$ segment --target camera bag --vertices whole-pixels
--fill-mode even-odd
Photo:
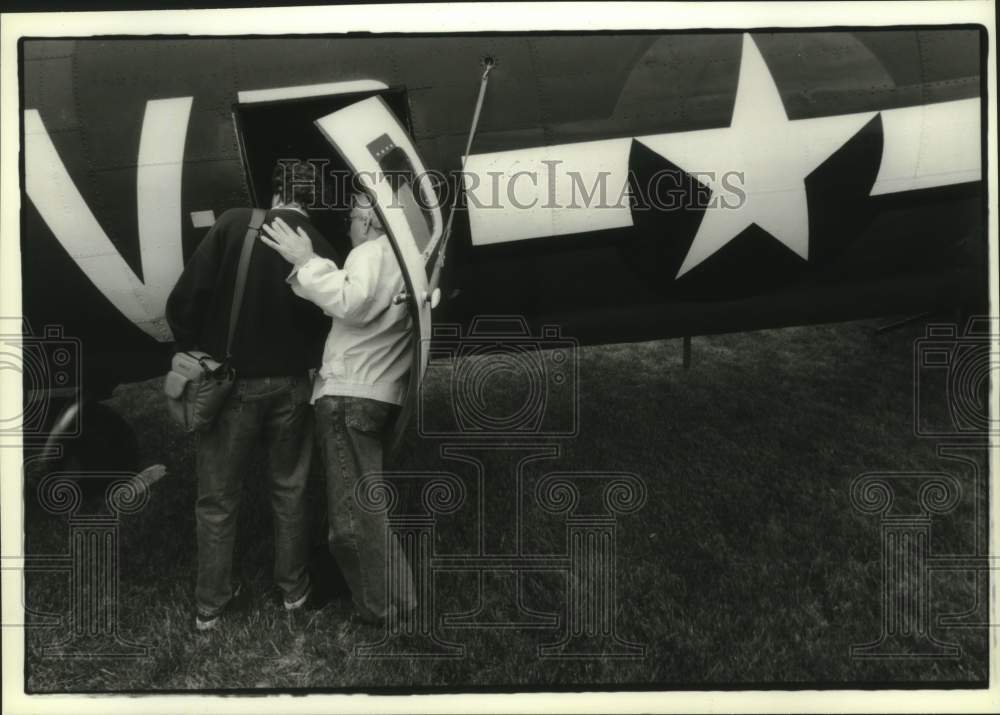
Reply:
[[[229,322],[225,358],[220,362],[205,352],[196,350],[179,352],[173,356],[171,367],[165,378],[164,385],[168,411],[172,418],[188,433],[206,429],[212,425],[235,383],[236,375],[230,364],[233,340],[243,300],[249,264],[255,240],[263,223],[266,211],[254,208],[241,250]]]

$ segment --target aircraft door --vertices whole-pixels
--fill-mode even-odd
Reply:
[[[428,362],[432,301],[426,263],[442,233],[443,225],[434,188],[406,131],[381,97],[373,96],[315,120],[315,124],[357,176],[360,183],[372,197],[402,270],[407,292],[396,299],[407,301],[415,330],[408,387],[403,407],[394,427],[391,444],[394,449],[415,409],[421,382]]]

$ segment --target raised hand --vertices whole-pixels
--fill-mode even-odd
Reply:
[[[301,227],[294,231],[278,216],[271,223],[263,226],[263,233],[259,236],[262,242],[279,253],[283,258],[296,267],[300,267],[315,255],[313,249],[311,240]]]

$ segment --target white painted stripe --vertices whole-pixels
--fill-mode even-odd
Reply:
[[[180,222],[180,185],[184,138],[191,97],[175,100],[157,100],[148,104],[140,143],[138,216],[141,263],[145,282],[141,281],[118,252],[83,199],[61,160],[37,110],[25,110],[25,170],[26,192],[53,234],[85,274],[109,301],[131,321],[159,341],[169,341],[173,337],[164,318],[166,299],[182,269]],[[154,227],[155,220],[166,224]]]
[[[464,180],[473,245],[482,245],[632,226],[632,218],[627,194],[628,158],[631,139],[625,138],[551,146],[469,156]]]
[[[137,164],[137,214],[143,281],[155,303],[159,315],[164,315],[167,298],[183,268],[182,236],[181,231],[182,214],[181,199],[184,147],[193,97],[181,97],[148,101],[143,122]]]
[[[297,98],[371,91],[376,91],[389,88],[383,81],[370,79],[282,87],[242,91],[238,91],[238,103],[245,104]]]
[[[216,221],[214,210],[204,210],[202,211],[193,211],[189,213],[193,228],[206,228],[212,226]]]
[[[962,100],[887,110],[881,112],[885,139],[880,171],[870,195],[878,195],[980,180],[981,171],[980,98]]]

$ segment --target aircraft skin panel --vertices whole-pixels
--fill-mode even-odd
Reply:
[[[352,80],[348,81],[313,84],[288,87],[280,87],[238,92],[238,102],[244,104],[293,99],[318,96],[359,92],[375,91],[388,88],[385,83],[377,80]]]
[[[726,169],[741,170],[744,182],[745,207],[708,214],[744,225],[754,220],[775,236],[790,236],[786,244],[804,258],[809,257],[802,179],[874,116],[872,112],[826,116],[789,121],[759,53],[751,52],[744,66],[745,89],[736,93],[747,105],[734,107],[731,127],[659,134],[635,138],[690,173],[714,171],[717,183]],[[633,225],[627,185],[627,139],[573,143],[470,156],[465,179],[472,244],[478,246],[550,236],[578,234]],[[980,180],[979,99],[967,99],[882,111],[885,142],[878,177],[870,192],[872,196]],[[738,229],[723,224],[704,250],[680,267],[680,275],[711,254],[729,236],[736,236]],[[763,201],[771,205],[769,220],[760,212],[745,220],[738,215]],[[771,92],[771,118],[761,114],[767,105],[760,98]],[[778,191],[790,195],[782,203],[767,200]],[[766,132],[779,133],[781,138],[772,141]],[[799,217],[797,229],[790,224],[798,213]]]
[[[155,296],[157,317],[164,315],[166,300],[184,266],[181,235],[182,209],[182,176],[184,164],[184,150],[192,97],[152,100],[147,103],[138,153],[136,194],[143,281]],[[168,328],[166,333],[172,336]]]
[[[96,287],[136,325],[159,341],[171,340],[172,336],[164,318],[166,299],[183,267],[180,222],[181,173],[183,166],[183,149],[191,97],[148,102],[137,162],[137,197],[142,275],[137,275],[125,262],[86,204],[66,170],[36,109],[25,111],[25,190],[51,231]]]
[[[68,40],[55,40],[29,41],[24,44],[23,48],[23,59],[28,62],[56,58],[68,58],[72,57],[76,49],[77,40],[72,39]]]
[[[191,225],[195,228],[210,228],[214,223],[216,219],[215,211],[211,210],[207,210],[203,211],[193,211],[189,214]]]
[[[391,40],[359,38],[304,38],[292,40],[295,44],[290,47],[288,39],[268,39],[223,40],[213,44],[212,51],[225,58],[226,84],[217,86],[214,91],[226,97],[229,102],[235,101],[237,92],[288,86],[289,87],[320,83],[365,80],[375,80],[390,86],[407,83],[400,81],[399,59],[393,49],[395,42]]]
[[[24,107],[29,108],[42,108],[46,111],[44,119],[49,133],[53,135],[71,132],[79,132],[82,128],[73,94],[73,64],[74,60],[72,54],[53,57],[44,56],[38,59],[25,61],[25,77],[38,77],[40,81],[24,83]],[[25,48],[30,47],[34,43],[26,43]]]
[[[283,57],[277,68],[266,50],[280,40],[220,41],[210,56],[204,49],[193,62],[213,68],[207,79],[185,75],[172,85],[198,97],[197,106],[224,114],[238,92],[297,85],[343,75],[347,81],[372,80],[390,85],[405,84],[414,99],[411,108],[414,133],[421,151],[423,140],[452,136],[452,142],[436,142],[445,151],[424,154],[430,166],[455,165],[465,136],[467,119],[456,112],[437,109],[473,103],[476,87],[455,69],[468,66],[473,74],[486,49],[497,49],[497,57],[516,56],[499,64],[480,131],[481,146],[492,151],[531,146],[517,143],[535,127],[536,143],[582,141],[604,135],[624,124],[638,134],[725,126],[730,116],[739,63],[739,33],[716,36],[669,36],[658,39],[621,37],[598,47],[585,64],[569,60],[549,71],[544,63],[517,57],[524,45],[490,38],[487,44],[456,38],[466,52],[439,51],[446,78],[436,81],[422,69],[429,61],[408,48],[409,37],[386,40],[308,40],[291,65]],[[908,85],[895,82],[885,60],[867,49],[869,32],[852,33],[802,33],[796,42],[808,48],[824,37],[840,38],[834,46],[799,57],[788,51],[776,51],[773,57],[769,48],[783,33],[756,36],[778,82],[790,119],[908,105],[978,96],[978,68],[972,65],[973,79],[963,82],[938,72],[930,85],[903,76]],[[78,72],[97,77],[123,73],[119,61],[94,61],[95,52],[113,55],[106,41],[100,49],[82,42]],[[139,66],[129,77],[107,82],[117,93],[133,88],[145,91],[153,63],[138,61],[146,50],[122,58]],[[606,66],[611,58],[628,57],[644,44],[655,46],[637,59],[635,65],[622,75],[587,72],[589,65]],[[860,73],[861,61],[835,64],[827,70],[822,60],[839,54],[861,54],[875,69]],[[169,41],[170,47],[158,50],[160,57],[187,57],[194,41]],[[552,92],[566,66],[581,68],[577,79],[564,74],[566,91]],[[915,43],[902,66],[920,66],[921,56]],[[546,47],[544,40],[533,40],[533,47]],[[581,78],[589,89],[580,95]],[[213,146],[226,148],[227,141]]]
[[[889,110],[882,113],[886,140],[879,174],[871,193],[877,195],[976,181],[981,179],[981,163],[980,100],[975,98],[902,109]]]
[[[148,379],[153,376],[166,374],[170,363],[170,343],[161,343],[145,332],[111,304],[51,234],[33,203],[29,200],[22,204],[23,227],[32,242],[32,250],[21,252],[21,272],[25,316],[32,334],[42,335],[46,326],[59,326],[64,335],[81,339],[82,386],[88,394],[100,395],[120,383]]]
[[[559,159],[563,173],[554,178],[557,197],[591,192],[600,172],[608,171],[607,203],[617,203],[619,189],[662,171],[680,172],[690,202],[677,210],[636,212],[627,205],[560,210],[459,210],[442,287],[445,295],[459,288],[459,298],[442,303],[441,319],[461,320],[485,311],[532,316],[627,315],[643,306],[681,309],[683,317],[658,323],[662,334],[739,324],[742,309],[747,323],[786,323],[777,296],[810,295],[822,313],[808,312],[808,319],[846,319],[869,309],[858,296],[861,284],[895,311],[902,306],[875,288],[908,279],[913,287],[899,292],[913,305],[945,301],[970,244],[979,251],[982,215],[979,30],[969,29],[750,33],[778,100],[767,104],[771,117],[830,136],[831,145],[808,137],[798,158],[784,141],[774,147],[775,166],[800,166],[809,175],[793,177],[772,216],[787,216],[794,197],[799,228],[787,231],[765,217],[695,241],[714,222],[706,201],[725,187],[691,174],[731,131],[744,64],[744,32],[571,36],[493,36],[26,41],[23,46],[27,179],[24,304],[29,318],[61,320],[79,335],[126,341],[131,355],[160,353],[163,292],[206,232],[212,218],[227,208],[250,203],[230,111],[240,97],[272,102],[315,87],[382,86],[405,89],[415,148],[429,171],[458,170],[477,91],[481,58],[497,58],[469,168],[513,175]],[[548,171],[516,181],[516,200],[549,199]],[[596,318],[576,321],[582,343],[616,339],[615,327]],[[752,148],[734,142],[728,156],[751,160]],[[51,283],[77,286],[71,295],[55,295]],[[725,321],[712,302],[728,305]],[[483,203],[493,189],[482,180]],[[747,107],[762,108],[760,92]]]
[[[49,228],[83,272],[130,321],[151,334],[158,332],[156,311],[151,300],[145,300],[145,287],[114,247],[86,204],[63,166],[37,111],[29,110],[24,114],[25,132],[25,191]]]
[[[633,226],[627,188],[628,155],[631,138],[622,138],[469,156],[464,179],[472,244],[476,246],[569,234],[584,235],[589,232]]]
[[[624,312],[598,307],[588,310],[576,310],[536,316],[529,322],[536,333],[542,325],[559,323],[566,334],[586,336],[580,344],[592,344],[595,333],[602,331],[606,342],[631,342],[698,335],[709,335],[836,322],[843,306],[832,293],[818,294],[814,291],[794,289],[780,294],[756,296],[750,299],[694,303],[679,302],[669,305],[661,303],[639,304]],[[852,319],[874,318],[886,315],[908,315],[928,311],[940,311],[950,306],[960,278],[925,273],[918,282],[908,279],[889,279],[871,283],[861,282],[852,286],[857,303],[851,310]]]

